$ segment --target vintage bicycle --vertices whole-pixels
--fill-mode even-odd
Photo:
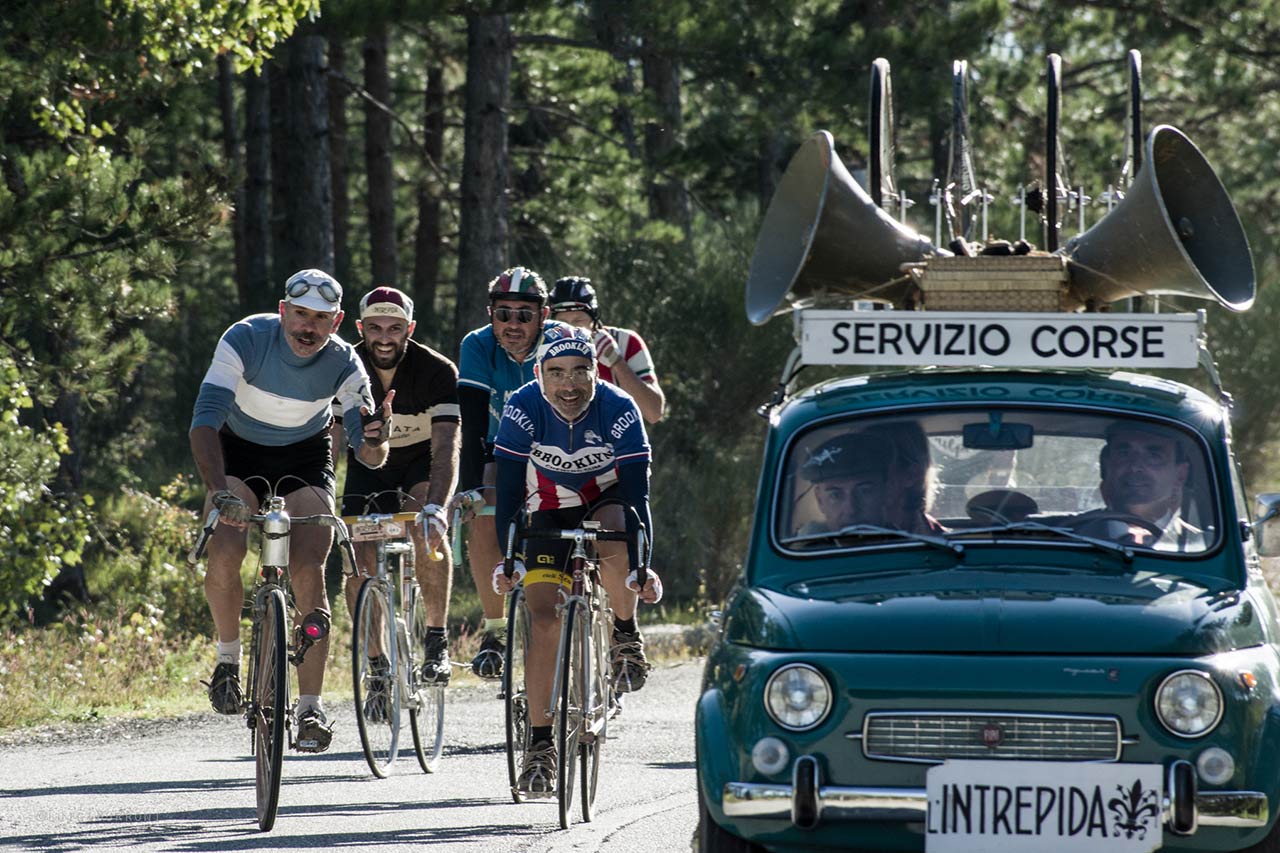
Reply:
[[[414,750],[423,772],[434,773],[443,752],[445,685],[423,682],[419,669],[425,659],[428,624],[424,596],[414,570],[415,553],[410,525],[422,523],[421,513],[400,512],[389,514],[367,514],[343,517],[353,542],[370,542],[376,545],[375,573],[361,583],[352,612],[353,633],[352,664],[354,702],[362,750],[373,774],[383,779],[399,753],[402,712],[407,709]]]
[[[563,539],[573,543],[568,565],[572,580],[568,591],[561,587],[557,611],[562,623],[550,706],[557,752],[556,794],[561,828],[568,829],[574,806],[575,773],[582,774],[578,789],[582,820],[589,823],[596,793],[601,755],[607,738],[608,723],[620,708],[615,692],[609,659],[612,631],[612,615],[594,552],[594,543],[602,541],[626,542],[628,533],[603,530],[600,521],[586,520],[574,529],[528,529],[513,521],[507,535],[505,571],[511,577],[517,543],[534,539]],[[519,760],[529,745],[530,732],[528,698],[525,682],[525,657],[531,641],[531,620],[521,583],[510,596],[508,616],[508,639],[503,676],[507,765],[513,801],[520,804],[529,797],[518,788]],[[648,559],[646,531],[637,519],[638,552],[641,558],[636,572],[641,588],[645,584]]]
[[[256,811],[259,828],[266,832],[273,827],[278,808],[284,746],[297,750],[292,724],[295,706],[290,701],[289,663],[298,666],[310,648],[328,635],[331,626],[330,613],[319,608],[298,619],[288,576],[290,532],[295,525],[319,524],[334,528],[346,570],[355,571],[355,557],[345,526],[337,516],[326,514],[290,517],[276,484],[271,488],[261,511],[248,517],[247,523],[261,531],[260,569],[251,594],[251,635],[247,689],[243,711],[251,736],[251,753],[255,758]],[[220,512],[216,506],[210,513],[187,560],[196,565],[219,522]]]

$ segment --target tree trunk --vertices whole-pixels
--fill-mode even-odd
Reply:
[[[235,280],[242,309],[247,309],[250,299],[249,283],[247,278],[243,218],[245,203],[245,194],[236,117],[234,91],[235,77],[229,55],[223,54],[217,57],[218,77],[218,99],[222,130],[223,151],[233,204],[231,227],[233,239]]]
[[[345,49],[342,36],[330,35],[328,41],[329,76],[328,80],[330,136],[329,154],[333,192],[333,231],[335,266],[334,276],[346,287],[351,274],[351,259],[348,244],[350,224],[350,208],[348,174],[348,125],[346,111],[349,88],[345,78]]]
[[[441,204],[439,196],[431,187],[440,183],[431,177],[433,170],[440,170],[443,164],[444,108],[443,67],[436,66],[429,69],[424,104],[424,157],[427,161],[422,170],[427,177],[420,181],[417,192],[418,221],[415,236],[415,262],[411,295],[417,303],[420,316],[419,323],[434,338],[444,331],[435,314],[435,301],[442,250],[440,227]]]
[[[508,237],[508,210],[506,200],[508,165],[508,110],[513,41],[508,19],[505,15],[484,16],[468,15],[468,52],[465,97],[463,170],[461,180],[461,211],[454,344],[469,330],[485,323],[486,282],[501,271],[505,263]]]
[[[367,195],[370,231],[372,284],[397,286],[397,246],[394,210],[394,187],[391,146],[390,81],[387,61],[388,37],[385,23],[379,23],[363,44],[365,100],[365,153],[368,189]]]
[[[285,237],[286,276],[301,268],[316,268],[332,273],[334,269],[331,171],[329,163],[328,108],[324,37],[315,33],[314,26],[302,25],[289,40],[287,49],[289,110],[286,132],[289,155],[286,176],[287,187]]]
[[[681,228],[687,241],[692,236],[688,194],[676,172],[679,149],[679,137],[682,127],[680,73],[679,65],[670,55],[657,49],[657,38],[650,36],[642,58],[643,81],[646,94],[653,105],[656,120],[647,122],[644,129],[645,155],[649,173],[647,192],[651,218],[671,223]]]
[[[242,222],[245,251],[247,298],[242,307],[251,312],[270,310],[277,295],[271,283],[269,259],[272,242],[270,211],[270,195],[272,188],[270,173],[272,151],[269,109],[269,65],[264,65],[260,73],[245,74],[245,161],[246,173]]]
[[[297,268],[291,266],[293,259],[286,246],[286,229],[288,202],[288,175],[290,156],[287,128],[289,109],[288,70],[285,49],[268,65],[270,156],[270,174],[271,186],[270,205],[271,263],[269,291],[274,295],[284,282]]]

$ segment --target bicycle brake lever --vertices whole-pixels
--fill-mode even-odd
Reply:
[[[197,563],[208,541],[217,525],[220,512],[215,506],[211,511],[206,520],[206,524],[203,528],[201,533],[195,545],[187,556],[187,562],[193,566]]]

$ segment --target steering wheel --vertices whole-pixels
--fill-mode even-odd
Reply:
[[[1008,525],[1023,520],[1039,511],[1036,501],[1023,493],[1007,489],[992,489],[974,496],[966,503],[966,512],[972,520],[983,522],[992,522]]]
[[[1105,539],[1116,539],[1112,534],[1101,526],[1111,522],[1119,522],[1129,526],[1138,526],[1151,534],[1154,542],[1164,536],[1164,530],[1153,523],[1137,515],[1119,511],[1101,510],[1096,512],[1086,514],[1080,518],[1066,522],[1065,526],[1079,533]]]

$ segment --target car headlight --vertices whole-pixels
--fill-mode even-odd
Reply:
[[[831,689],[826,679],[812,666],[805,664],[787,664],[773,673],[766,684],[764,701],[766,709],[772,719],[782,727],[793,730],[806,730],[815,727],[825,718],[831,707]]]
[[[1212,730],[1221,718],[1223,710],[1223,699],[1220,689],[1206,673],[1196,670],[1184,670],[1173,673],[1164,679],[1157,691],[1155,705],[1157,715],[1163,725],[1174,734],[1183,737],[1198,737]]]

